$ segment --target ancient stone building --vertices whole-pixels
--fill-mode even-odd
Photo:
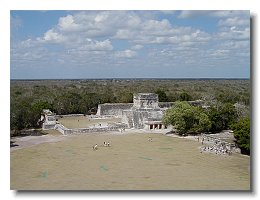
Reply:
[[[153,93],[139,93],[133,96],[133,103],[123,104],[99,104],[98,109],[97,115],[115,115],[122,118],[122,122],[128,125],[128,128],[147,129],[162,129],[166,127],[161,122],[163,115],[164,111],[172,105],[172,103],[167,103],[161,104],[161,107],[159,106],[158,95]]]
[[[129,128],[146,129],[153,129],[157,128],[160,129],[164,128],[162,122],[161,122],[163,115],[163,110],[159,107],[158,103],[158,96],[157,94],[149,93],[141,93],[134,95],[133,101],[134,103],[132,108],[128,110],[124,110],[123,113],[122,121],[127,124],[128,124]]]
[[[54,128],[56,124],[56,120],[55,116],[56,114],[51,112],[49,109],[43,109],[43,111],[41,117],[42,127],[44,129],[54,129]]]
[[[133,103],[107,103],[98,105],[98,109],[95,118],[102,118],[111,117],[122,118],[121,123],[119,123],[109,127],[95,128],[83,128],[69,129],[61,124],[56,122],[57,116],[48,109],[44,109],[42,115],[40,122],[42,123],[42,129],[56,129],[64,134],[76,133],[80,133],[91,132],[115,130],[127,128],[146,129],[164,129],[166,128],[162,122],[163,115],[165,111],[169,108],[174,105],[174,102],[158,102],[158,95],[153,93],[139,93],[134,95],[133,99]],[[200,101],[189,101],[191,105],[199,106],[203,103]]]

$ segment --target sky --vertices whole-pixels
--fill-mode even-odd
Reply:
[[[250,11],[197,11],[167,11],[88,11],[17,11],[10,11],[11,26],[10,43],[10,79],[61,79],[116,78],[250,78]]]

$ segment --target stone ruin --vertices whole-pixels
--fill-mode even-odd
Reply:
[[[166,127],[161,122],[164,113],[163,109],[159,107],[158,95],[153,93],[139,93],[133,96],[133,104],[132,108],[125,110],[123,110],[122,121],[123,122],[127,124],[129,128],[144,129],[162,129]]]
[[[75,133],[81,133],[103,131],[108,131],[112,130],[129,128],[142,129],[164,129],[168,128],[162,123],[163,113],[169,108],[174,105],[174,102],[159,102],[158,95],[153,93],[139,93],[134,95],[133,99],[133,103],[111,103],[99,104],[98,107],[97,113],[94,117],[101,117],[99,118],[108,117],[117,117],[122,119],[121,123],[108,127],[100,129],[87,128],[79,129],[69,129],[65,127],[60,123],[56,122],[57,116],[48,109],[44,109],[42,114],[41,121],[43,129],[56,129],[64,134]],[[201,105],[201,101],[188,102],[193,105]]]
[[[109,115],[113,115],[122,118],[122,123],[127,124],[127,128],[146,129],[162,129],[166,128],[161,121],[165,110],[172,106],[174,102],[164,102],[160,103],[158,99],[158,95],[153,93],[139,93],[134,95],[133,99],[133,103],[124,103],[104,104],[100,104],[98,107],[97,115],[104,116]]]
[[[167,128],[162,122],[162,118],[165,111],[169,108],[174,105],[174,102],[159,102],[158,95],[153,93],[139,93],[134,95],[133,99],[133,103],[107,103],[98,105],[97,115],[102,116],[114,116],[122,118],[122,123],[127,124],[127,128],[146,129],[162,129]],[[196,106],[201,106],[203,102],[199,100],[197,101],[189,101],[190,104]]]
[[[46,130],[50,129],[54,129],[56,125],[56,114],[51,112],[49,109],[43,109],[43,113],[42,111],[40,122],[42,123],[42,128]]]

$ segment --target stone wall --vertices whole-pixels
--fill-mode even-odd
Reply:
[[[132,110],[124,110],[123,113],[122,119],[122,123],[128,124],[128,128],[133,128],[134,126],[133,118],[133,114]]]
[[[127,110],[131,108],[132,108],[133,104],[134,103],[115,103],[113,104],[107,103],[103,104],[99,104],[98,106],[98,110],[96,115],[111,115],[122,116],[123,110]]]
[[[54,129],[56,125],[57,124],[52,123],[54,124],[44,123],[43,122],[42,129],[45,130]]]
[[[57,119],[65,117],[73,117],[86,116],[83,114],[68,114],[66,115],[57,115],[55,116],[56,118]]]
[[[120,131],[120,129],[124,129],[128,127],[127,126],[126,124],[118,124],[105,127],[87,128],[81,128],[69,129],[65,127],[61,124],[57,124],[55,127],[55,130],[57,130],[63,134],[66,135],[79,134],[92,133],[103,132],[116,131]]]
[[[150,121],[159,121],[161,120],[163,115],[163,111],[159,110],[147,109],[133,109],[131,110],[127,110],[123,112],[122,122],[128,124],[128,128],[132,128],[143,129],[145,126],[145,122]]]
[[[158,95],[153,93],[137,93],[139,94],[135,94],[133,98],[134,108],[139,109],[139,108],[143,108],[145,109],[147,108],[154,109],[158,108]]]
[[[56,124],[55,128],[53,128],[63,134],[65,134],[65,132],[69,129],[67,128],[61,124]]]

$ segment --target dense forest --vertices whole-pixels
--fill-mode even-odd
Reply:
[[[224,125],[219,125],[220,117],[224,119],[231,117],[224,114],[224,110],[231,107],[229,105],[236,105],[235,110],[236,113],[232,117],[232,124],[245,118],[249,119],[250,97],[250,80],[219,80],[215,79],[201,80],[179,80],[139,79],[110,79],[106,80],[11,80],[10,97],[10,118],[11,130],[19,130],[31,128],[36,128],[39,126],[38,122],[42,109],[47,108],[58,114],[70,114],[75,113],[90,114],[97,109],[98,104],[105,103],[128,103],[133,102],[133,93],[157,93],[161,102],[188,101],[200,99],[212,108],[208,115],[212,123],[210,131],[218,131],[223,128],[230,128],[231,124],[228,120]],[[233,110],[227,110],[226,112],[233,112]]]

